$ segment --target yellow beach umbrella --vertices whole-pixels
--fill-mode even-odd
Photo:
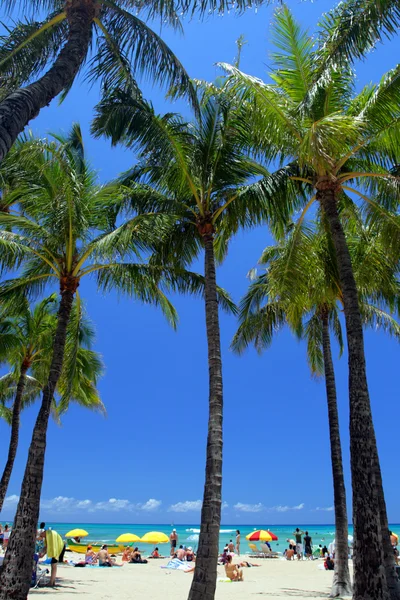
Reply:
[[[143,543],[152,544],[157,544],[168,543],[169,539],[167,535],[161,532],[148,532],[139,540]]]
[[[117,544],[118,543],[128,543],[140,541],[140,539],[137,535],[130,533],[126,533],[121,535],[116,539]]]
[[[83,529],[77,529],[79,528],[75,529],[74,529],[65,534],[65,537],[73,538],[78,537],[85,537],[89,535],[88,532]]]

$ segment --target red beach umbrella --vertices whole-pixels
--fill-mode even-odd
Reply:
[[[247,541],[276,541],[279,539],[276,535],[269,531],[263,530],[257,530],[246,536]]]

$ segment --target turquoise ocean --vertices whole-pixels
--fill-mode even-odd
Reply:
[[[78,522],[71,523],[53,522],[47,521],[46,526],[55,529],[62,537],[70,530],[76,527],[85,529],[89,535],[81,541],[109,543],[113,543],[120,534],[127,533],[133,533],[140,537],[150,531],[159,531],[169,535],[174,527],[177,531],[180,544],[197,547],[196,538],[191,537],[199,534],[201,527],[197,524],[157,524],[134,524],[130,523],[122,524],[101,524]],[[293,537],[293,532],[297,526],[304,531],[308,531],[313,540],[314,545],[324,544],[328,546],[335,536],[335,525],[310,525],[299,523],[292,525],[274,525],[261,523],[257,525],[221,525],[220,532],[220,550],[232,539],[234,542],[236,529],[241,531],[241,552],[245,553],[249,548],[245,536],[257,529],[268,529],[278,536],[278,541],[270,543],[273,550],[282,552],[287,546],[286,540]],[[395,533],[400,534],[400,524],[393,524],[389,526]],[[146,553],[154,547],[145,544],[137,543]],[[349,535],[353,534],[353,527],[349,525]],[[170,547],[166,543],[164,553]],[[164,547],[160,545],[160,551]]]

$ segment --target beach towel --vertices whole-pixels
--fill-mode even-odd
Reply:
[[[192,564],[187,564],[187,563],[176,558],[170,560],[166,566],[161,566],[161,568],[168,569],[172,569],[185,571],[194,569],[193,568]]]
[[[60,535],[56,531],[52,530],[46,530],[46,540],[47,558],[54,558],[58,559],[64,548],[64,543]]]

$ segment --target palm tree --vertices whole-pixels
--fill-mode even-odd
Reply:
[[[8,412],[11,429],[9,452],[0,482],[0,512],[1,512],[12,472],[18,445],[20,417],[21,410],[32,403],[42,392],[48,377],[53,338],[57,321],[54,305],[58,298],[54,294],[40,302],[31,310],[28,302],[22,303],[17,314],[10,316],[13,307],[2,307],[0,343],[1,352],[6,362],[12,367],[11,371],[0,378],[0,401],[3,406],[11,399],[13,408]],[[103,370],[102,361],[98,354],[87,348],[93,337],[93,331],[89,324],[82,320],[82,315],[78,315],[75,306],[67,334],[67,349],[62,373],[56,389],[62,395],[59,408],[54,404],[53,408],[56,418],[61,411],[65,411],[71,401],[75,401],[89,408],[103,411],[104,407],[101,401],[95,385]]]
[[[35,296],[47,286],[56,283],[60,290],[60,300],[48,379],[44,388],[41,405],[34,429],[17,510],[0,581],[0,598],[26,598],[29,587],[31,565],[42,483],[47,430],[51,402],[61,375],[68,327],[75,297],[79,311],[80,299],[78,288],[82,278],[91,275],[96,277],[99,289],[107,291],[113,288],[147,303],[158,305],[172,324],[176,325],[176,314],[165,294],[165,289],[189,290],[196,286],[198,290],[202,283],[194,274],[181,273],[178,278],[171,270],[132,261],[139,259],[139,251],[150,247],[152,239],[161,237],[167,219],[160,216],[138,216],[115,228],[110,228],[108,205],[112,197],[117,197],[118,185],[101,186],[97,184],[96,175],[85,160],[80,127],[75,125],[69,137],[52,141],[29,139],[21,156],[21,178],[26,191],[20,205],[24,214],[0,213],[0,262],[6,266],[22,264],[20,277],[3,282],[0,287],[0,299],[12,301],[17,305],[26,295]]]
[[[23,19],[10,28],[7,35],[2,36],[0,50],[0,74],[7,83],[7,89],[15,90],[0,101],[0,162],[4,158],[19,134],[29,122],[60,93],[66,94],[73,84],[75,77],[87,62],[86,77],[91,81],[99,79],[104,88],[124,83],[137,89],[136,76],[140,74],[167,85],[174,94],[186,92],[193,102],[195,95],[188,76],[181,63],[162,39],[151,29],[146,20],[158,19],[178,30],[182,31],[181,16],[198,13],[202,16],[216,11],[221,13],[232,8],[241,11],[261,3],[261,0],[243,0],[233,3],[228,0],[170,0],[163,2],[148,0],[139,5],[133,0],[108,0],[102,3],[95,0],[65,0],[46,4],[36,1],[29,3],[32,19],[24,6]],[[42,21],[36,20],[37,12],[43,9],[46,13]],[[5,4],[14,8],[13,3],[7,0]],[[136,78],[131,77],[131,66]]]
[[[342,191],[356,195],[381,220],[388,221],[395,231],[399,232],[399,218],[388,210],[398,203],[399,178],[390,170],[399,160],[399,131],[400,113],[398,101],[400,66],[385,76],[379,85],[367,87],[352,98],[354,74],[350,68],[331,67],[315,94],[309,94],[318,65],[318,49],[313,53],[313,40],[295,23],[287,7],[276,14],[274,36],[278,51],[274,55],[276,68],[271,74],[273,84],[267,84],[241,72],[235,66],[223,65],[231,76],[227,86],[249,109],[248,123],[252,118],[254,147],[268,158],[278,158],[283,166],[262,183],[282,208],[274,217],[274,231],[278,234],[291,214],[303,207],[302,221],[313,202],[318,202],[329,224],[336,253],[344,304],[350,373],[349,382],[351,456],[353,491],[353,516],[355,536],[355,598],[387,598],[389,585],[392,599],[400,597],[400,587],[395,576],[394,561],[388,550],[389,539],[386,510],[367,383],[361,314],[358,304],[358,294],[348,247],[339,215],[337,203]],[[369,196],[385,189],[385,206]],[[385,562],[386,574],[381,571]],[[368,545],[368,556],[363,550]]]
[[[336,534],[335,570],[330,597],[338,597],[351,594],[351,584],[348,563],[348,521],[334,368],[331,349],[330,330],[335,335],[342,353],[343,345],[339,308],[344,306],[335,255],[329,232],[313,228],[303,228],[293,230],[288,237],[278,245],[266,248],[259,262],[266,265],[266,272],[258,277],[242,300],[240,315],[240,326],[232,343],[233,349],[240,354],[252,342],[260,353],[271,344],[274,334],[288,324],[297,336],[307,340],[308,361],[313,375],[325,375],[333,479]],[[379,326],[390,333],[400,337],[400,325],[383,309],[394,306],[399,290],[396,278],[395,265],[389,260],[378,234],[357,222],[355,229],[353,217],[346,227],[352,257],[357,267],[356,278],[361,291],[360,304],[365,324],[374,327]],[[372,304],[371,299],[377,300],[378,305]],[[342,214],[346,210],[342,203]]]
[[[174,224],[152,260],[165,265],[186,265],[204,251],[205,307],[209,378],[209,413],[204,494],[201,515],[201,528],[193,581],[189,596],[190,600],[214,598],[216,582],[221,513],[223,396],[219,314],[216,277],[216,260],[222,260],[226,252],[229,238],[241,228],[251,227],[263,221],[269,208],[265,203],[257,183],[250,183],[253,179],[266,174],[265,168],[246,154],[247,134],[241,119],[240,108],[233,103],[213,84],[200,84],[200,113],[193,122],[187,122],[177,114],[156,115],[152,106],[133,94],[118,91],[101,101],[93,127],[94,135],[105,135],[111,138],[113,143],[122,143],[128,147],[139,151],[139,162],[124,178],[125,185],[130,186],[130,200],[121,205],[141,214],[151,213],[173,215]]]

